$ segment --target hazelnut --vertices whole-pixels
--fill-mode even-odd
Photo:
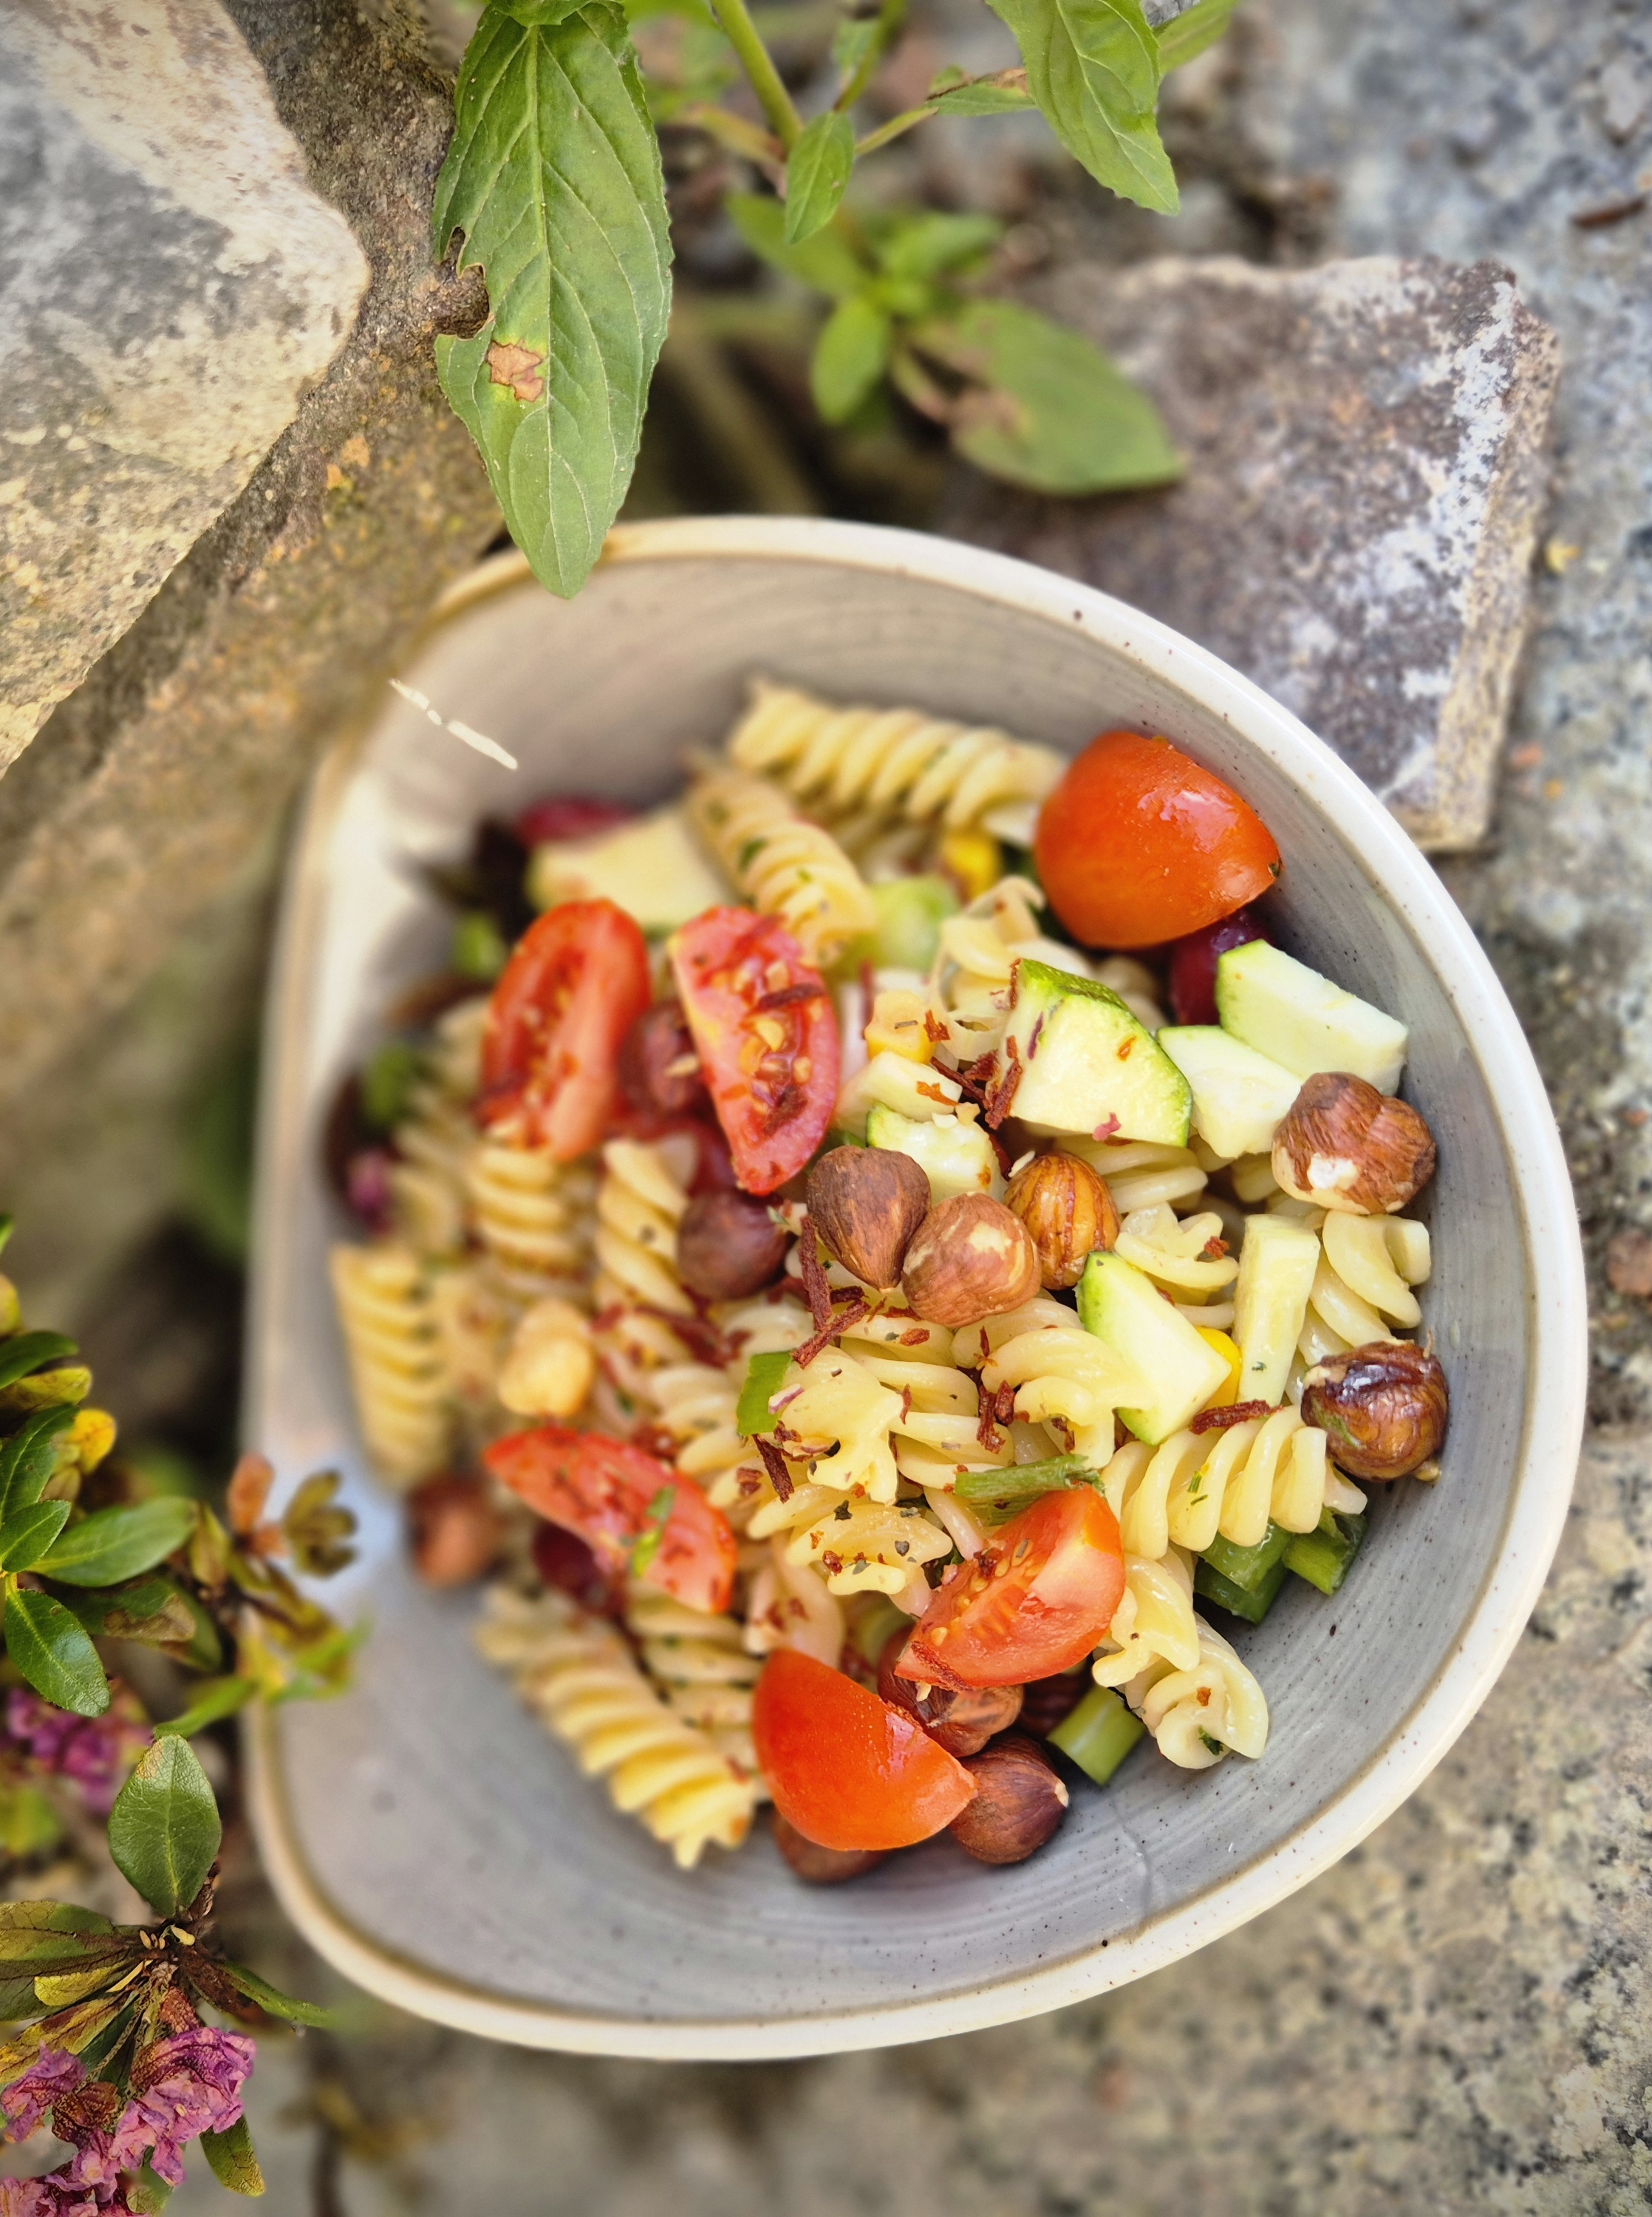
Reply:
[[[928,1213],[907,1251],[901,1281],[910,1306],[920,1318],[952,1329],[1018,1307],[1032,1299],[1040,1288],[1039,1254],[1021,1220],[1002,1203],[985,1195],[970,1194],[950,1198]]]
[[[483,1576],[491,1566],[499,1552],[502,1533],[499,1514],[487,1486],[478,1479],[445,1473],[426,1481],[407,1496],[414,1565],[419,1578],[431,1586],[449,1587],[469,1584]]]
[[[1363,1214],[1391,1213],[1407,1204],[1434,1173],[1436,1146],[1427,1123],[1409,1105],[1349,1073],[1319,1073],[1307,1079],[1275,1133],[1272,1154],[1273,1174],[1285,1193],[1328,1209]]]
[[[1069,1715],[1090,1687],[1088,1667],[1032,1682],[1022,1689],[1023,1701],[1018,1722],[1021,1731],[1043,1740]]]
[[[1067,1289],[1077,1285],[1090,1251],[1112,1249],[1119,1232],[1119,1217],[1107,1185],[1088,1165],[1073,1155],[1057,1152],[1037,1157],[1011,1180],[1005,1203],[1024,1224],[1037,1251],[1043,1286],[1051,1289]]]
[[[696,1049],[681,1004],[674,997],[654,1004],[637,1019],[623,1043],[618,1067],[621,1088],[632,1108],[644,1116],[673,1118],[698,1114],[706,1107],[707,1095]]]
[[[930,1189],[927,1175],[914,1159],[899,1152],[845,1146],[823,1157],[808,1173],[804,1195],[811,1220],[822,1243],[839,1263],[869,1287],[885,1290],[898,1283],[909,1245],[930,1208]]]
[[[1449,1387],[1438,1358],[1410,1342],[1377,1342],[1328,1358],[1306,1374],[1300,1407],[1304,1420],[1326,1431],[1331,1459],[1349,1475],[1368,1480],[1389,1480],[1415,1471],[1437,1453],[1444,1439],[1449,1415]]]
[[[1030,1739],[1015,1734],[999,1741],[965,1763],[978,1788],[975,1796],[949,1826],[952,1835],[970,1855],[984,1862],[1002,1865],[1022,1862],[1045,1844],[1059,1827],[1069,1802],[1067,1788],[1039,1747]]]
[[[588,1543],[575,1534],[547,1521],[535,1524],[529,1548],[533,1566],[547,1587],[565,1592],[592,1615],[619,1616],[624,1612],[626,1584],[625,1573],[602,1563]]]
[[[932,1738],[953,1756],[962,1758],[977,1754],[995,1734],[1006,1730],[1016,1721],[1022,1706],[1022,1689],[1014,1686],[957,1689],[934,1683],[922,1700],[913,1682],[897,1676],[895,1669],[910,1636],[910,1627],[902,1626],[892,1633],[880,1655],[877,1689],[882,1699],[914,1716]]]
[[[780,1272],[788,1243],[788,1232],[773,1220],[767,1201],[734,1191],[711,1191],[691,1201],[680,1222],[677,1238],[677,1270],[684,1286],[692,1293],[711,1300],[741,1299],[771,1284]]]
[[[796,1874],[811,1884],[835,1885],[866,1874],[886,1859],[887,1850],[841,1850],[823,1847],[807,1838],[775,1810],[772,1819],[774,1836],[780,1852]]]

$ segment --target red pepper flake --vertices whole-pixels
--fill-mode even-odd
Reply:
[[[923,1019],[926,1035],[932,1045],[939,1044],[947,1040],[950,1034],[947,1025],[938,1017],[933,1010],[926,1008]]]
[[[977,1382],[977,1392],[980,1413],[977,1436],[979,1442],[988,1452],[996,1452],[1002,1444],[1002,1437],[996,1427],[996,1395],[983,1384]]]
[[[792,1477],[779,1448],[767,1437],[759,1436],[753,1442],[764,1464],[777,1498],[783,1503],[789,1500],[794,1489]]]
[[[796,1351],[794,1358],[800,1368],[807,1368],[824,1348],[847,1330],[872,1312],[870,1306],[858,1294],[854,1297],[853,1305],[835,1317],[829,1316],[827,1320],[806,1343]]]
[[[1041,1011],[1037,1018],[1028,1044],[1027,1059],[1028,1063],[1035,1057],[1040,1035],[1047,1019],[1047,1011]]]
[[[792,1120],[806,1103],[806,1094],[802,1087],[788,1080],[782,1084],[764,1117],[761,1129],[762,1137],[770,1137],[785,1123]]]
[[[1218,1260],[1226,1257],[1230,1251],[1227,1242],[1219,1237],[1212,1237],[1201,1250],[1201,1257],[1205,1259]]]
[[[998,1387],[996,1398],[995,1416],[999,1424],[1008,1425],[1014,1414],[1015,1388],[1008,1383]]]
[[[1008,1066],[987,1090],[983,1102],[983,1119],[990,1131],[996,1131],[1009,1114],[1023,1072],[1017,1043],[1013,1037],[1006,1041]]]
[[[1104,1143],[1112,1139],[1120,1128],[1120,1119],[1115,1115],[1110,1114],[1101,1125],[1095,1128],[1091,1137],[1097,1142]]]
[[[915,1091],[921,1096],[950,1108],[952,1104],[952,1097],[942,1086],[920,1080],[915,1086]]]
[[[1266,1417],[1272,1413],[1274,1405],[1261,1399],[1205,1411],[1193,1417],[1189,1429],[1195,1434],[1225,1430],[1259,1417]]]
[[[909,1386],[902,1389],[902,1403],[900,1422],[904,1424],[910,1417],[913,1403],[912,1389]]]
[[[903,1332],[897,1343],[904,1348],[928,1345],[930,1337],[928,1328],[922,1326],[916,1326]]]
[[[797,1254],[807,1303],[817,1333],[825,1331],[830,1326],[832,1313],[831,1291],[824,1267],[820,1258],[817,1239],[811,1219],[805,1212],[800,1226]]]
[[[1117,1051],[1117,1059],[1123,1060],[1128,1059],[1132,1052],[1135,1042],[1133,1037],[1125,1039]]]
[[[761,1011],[773,1011],[797,1006],[823,996],[824,986],[817,981],[804,981],[765,993],[756,1000],[755,1008]]]

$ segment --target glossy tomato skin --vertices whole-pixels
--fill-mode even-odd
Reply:
[[[647,945],[636,922],[611,900],[563,903],[539,917],[518,942],[493,991],[484,1043],[478,1116],[488,1129],[509,1128],[564,1162],[589,1151],[604,1138],[618,1098],[618,1064],[622,1041],[652,997]]]
[[[976,1794],[976,1782],[960,1763],[927,1735],[913,1718],[842,1674],[809,1657],[783,1648],[771,1654],[759,1682],[754,1704],[753,1732],[758,1760],[779,1813],[793,1828],[818,1846],[844,1851],[895,1849],[916,1843],[944,1830]]]
[[[638,1541],[652,1535],[662,1493],[670,1491],[670,1510],[639,1582],[661,1589],[692,1608],[721,1613],[730,1605],[737,1545],[727,1520],[694,1484],[638,1447],[595,1433],[580,1433],[552,1423],[508,1436],[488,1446],[482,1457],[488,1469],[541,1516],[584,1541],[604,1569],[615,1575],[630,1569]]]
[[[1180,1025],[1216,1025],[1219,1021],[1215,996],[1216,969],[1221,954],[1267,936],[1254,909],[1247,907],[1175,942],[1169,950],[1168,988],[1174,1022]]]
[[[1084,1660],[1106,1632],[1125,1590],[1124,1556],[1117,1521],[1101,1494],[1090,1485],[1045,1496],[997,1531],[991,1547],[956,1570],[938,1590],[896,1667],[897,1675],[917,1683],[935,1683],[963,1688],[1023,1684],[1071,1669]]]
[[[773,1192],[803,1169],[825,1135],[835,1103],[840,1069],[839,1035],[831,997],[819,973],[807,964],[796,942],[779,922],[738,907],[710,910],[677,932],[669,944],[674,973],[716,1113],[730,1146],[737,1178],[743,1189],[760,1196]]]
[[[1165,739],[1119,731],[1105,733],[1076,758],[1043,806],[1036,835],[1035,856],[1039,879],[1063,923],[1084,945],[1121,948],[1155,946],[1201,929],[1266,892],[1279,874],[1279,850],[1266,826],[1238,794]]]

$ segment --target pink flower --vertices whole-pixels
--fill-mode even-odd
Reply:
[[[135,1700],[126,1689],[117,1688],[108,1712],[96,1719],[72,1716],[24,1689],[12,1689],[6,1700],[5,1733],[15,1750],[46,1773],[64,1776],[77,1784],[87,1807],[96,1814],[108,1814],[130,1768],[151,1736]]]
[[[27,2072],[0,2091],[0,2104],[7,2121],[6,2139],[22,2140],[30,2137],[58,2101],[75,2090],[84,2082],[87,2072],[76,2056],[48,2046],[42,2047]],[[0,2217],[10,2216],[0,2201]]]
[[[125,2194],[114,2183],[107,2191],[89,2193],[71,2182],[68,2172],[59,2171],[38,2179],[0,2179],[0,2217],[133,2217]]]
[[[77,2153],[65,2176],[76,2185],[97,2189],[114,2184],[121,2171],[139,2170],[147,2154],[155,2175],[174,2187],[183,2181],[182,2149],[204,2131],[224,2132],[240,2120],[243,2108],[239,2091],[256,2060],[254,2042],[243,2035],[198,2025],[144,2050],[134,2075],[141,2086],[116,2123],[112,2134],[89,2134],[80,2139]]]

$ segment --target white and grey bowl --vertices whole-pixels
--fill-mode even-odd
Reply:
[[[1571,1192],[1551,1116],[1519,1025],[1480,948],[1422,856],[1356,779],[1298,721],[1215,658],[1128,607],[1032,567],[939,540],[839,522],[720,518],[626,528],[576,602],[552,599],[507,557],[451,596],[406,676],[444,712],[492,735],[521,759],[515,775],[467,750],[393,695],[361,745],[341,747],[318,773],[289,870],[263,1079],[247,1429],[288,1484],[323,1464],[340,1466],[364,1528],[361,1562],[332,1588],[335,1606],[373,1620],[352,1692],[334,1703],[285,1707],[251,1725],[256,1830],[281,1901],[318,1951],[364,1987],[411,2010],[480,2035],[551,2047],[665,2058],[769,2058],[903,2041],[986,2026],[1081,1999],[1175,1960],[1277,1902],[1348,1850],[1421,1782],[1482,1701],[1535,1602],[1565,1516],[1582,1415],[1585,1298]],[[1440,1167],[1429,1199],[1436,1267],[1423,1302],[1454,1396],[1442,1481],[1378,1491],[1367,1546],[1345,1592],[1328,1601],[1293,1580],[1264,1626],[1237,1635],[1273,1714],[1266,1755],[1190,1776],[1141,1749],[1106,1792],[1082,1790],[1053,1844],[1009,1871],[974,1865],[943,1838],[838,1890],[799,1885],[766,1836],[687,1874],[575,1769],[471,1646],[475,1598],[423,1591],[404,1567],[398,1508],[367,1475],[328,1290],[324,1251],[341,1228],[318,1168],[319,1127],[337,1081],[371,1043],[387,999],[442,960],[447,925],[421,884],[420,862],[458,855],[476,818],[561,787],[650,800],[672,791],[682,750],[723,734],[754,671],[793,680],[845,701],[911,702],[1075,750],[1109,726],[1162,732],[1236,784],[1270,824],[1286,861],[1278,908],[1293,951],[1410,1024],[1409,1093],[1438,1134]]]

